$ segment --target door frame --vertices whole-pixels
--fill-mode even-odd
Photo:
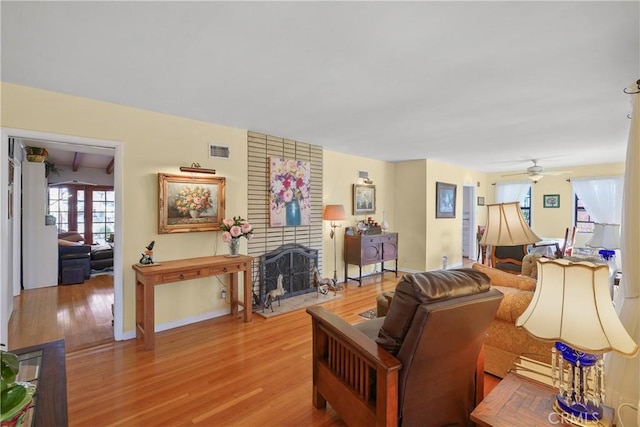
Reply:
[[[115,219],[114,267],[114,340],[123,340],[123,251],[124,246],[123,183],[123,170],[124,146],[123,141],[107,140],[27,130],[10,128],[1,128],[1,139],[3,148],[9,146],[9,138],[22,139],[35,139],[54,143],[75,145],[81,153],[83,147],[113,149],[114,163]],[[20,290],[20,257],[15,258],[10,266],[5,255],[11,252],[15,254],[22,254],[20,239],[14,239],[10,242],[3,240],[0,246],[0,278],[2,282],[0,291],[4,295],[9,292],[4,287],[10,287],[12,294],[17,282],[17,289]],[[0,340],[7,343],[8,335],[8,323],[13,307],[13,297],[10,301],[4,302],[0,308],[2,314],[0,318]],[[3,195],[0,199],[0,231],[4,233],[9,228],[7,198]],[[4,170],[8,164],[8,150],[2,149],[0,155],[0,188],[7,188],[8,175]],[[14,236],[19,236],[21,231],[21,221],[12,221]],[[21,194],[14,194],[14,199],[20,207]],[[1,279],[8,279],[11,268],[13,283]]]
[[[464,214],[465,208],[468,208],[469,214],[469,234],[468,238],[469,244],[468,253],[470,254],[469,259],[476,260],[478,255],[477,252],[477,238],[476,234],[477,228],[477,217],[476,194],[476,185],[472,184],[463,184],[463,216]]]

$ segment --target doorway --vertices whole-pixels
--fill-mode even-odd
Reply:
[[[113,248],[113,338],[117,340],[123,339],[122,314],[123,285],[122,280],[122,250],[123,246],[122,237],[122,168],[123,148],[121,142],[78,137],[14,129],[2,128],[2,143],[9,145],[9,140],[34,140],[54,150],[65,150],[77,153],[109,153],[113,158],[113,189],[115,193],[115,224]],[[12,281],[2,282],[2,295],[16,296],[20,294],[20,285],[21,273],[20,262],[15,262],[15,258],[19,258],[22,251],[20,239],[12,239],[2,243],[2,253],[14,253],[14,260],[9,262],[2,258],[0,269],[4,277],[11,277]],[[2,331],[1,335],[4,339],[8,338],[8,323],[12,310],[19,310],[12,303],[13,298],[7,298],[11,301],[2,302],[3,312],[8,314],[2,318]],[[15,220],[4,224],[7,228],[11,228],[13,235],[20,235],[22,225],[20,220]],[[15,200],[14,205],[20,206],[21,193],[14,193]],[[2,206],[0,210],[5,211],[8,206]],[[7,164],[6,160],[2,158],[3,164]],[[4,152],[2,157],[6,157],[6,151]],[[19,156],[15,156],[17,161]]]
[[[476,247],[477,247],[476,236],[476,207],[475,200],[476,188],[472,185],[463,185],[463,198],[462,221],[462,257],[467,258],[472,260],[477,258]]]

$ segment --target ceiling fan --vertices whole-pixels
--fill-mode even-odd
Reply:
[[[546,175],[560,175],[564,174],[571,173],[571,171],[551,171],[545,172],[543,167],[538,165],[536,159],[532,159],[533,166],[528,167],[525,172],[521,172],[509,174],[502,175],[502,177],[513,176],[526,175],[528,179],[536,183]]]

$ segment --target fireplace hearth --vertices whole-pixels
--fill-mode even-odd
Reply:
[[[283,298],[286,298],[310,292],[315,292],[312,282],[312,269],[318,265],[318,250],[309,248],[299,244],[293,243],[289,243],[281,246],[275,250],[259,257],[258,282],[259,286],[258,293],[260,303],[264,303],[267,292],[276,289],[279,275],[283,275],[283,286],[286,292]]]

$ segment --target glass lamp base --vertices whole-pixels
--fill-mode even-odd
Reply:
[[[553,406],[554,410],[562,420],[573,425],[586,426],[595,426],[603,416],[604,408],[602,404],[604,387],[603,380],[603,365],[602,356],[583,352],[575,349],[561,342],[555,342],[553,372],[554,384],[559,385],[559,391]]]

